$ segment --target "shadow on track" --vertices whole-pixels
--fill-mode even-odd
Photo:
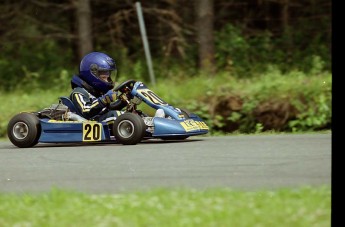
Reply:
[[[114,141],[103,141],[101,142],[94,142],[66,143],[39,143],[33,147],[27,148],[19,148],[11,144],[1,147],[0,149],[19,149],[23,150],[33,148],[37,148],[58,147],[71,147],[92,146],[110,146],[108,145],[115,146],[132,146],[134,145],[125,145],[117,143]],[[203,141],[203,139],[198,139],[191,138],[182,140],[175,139],[177,140],[170,139],[172,140],[152,139],[145,139],[136,145],[133,146],[135,146],[149,144],[158,144],[179,143],[185,143]]]

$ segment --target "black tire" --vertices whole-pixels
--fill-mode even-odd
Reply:
[[[10,120],[8,125],[7,130],[8,137],[12,143],[16,146],[21,148],[25,148],[32,147],[38,143],[39,138],[41,134],[41,126],[38,117],[32,113],[21,113],[16,115]]]
[[[132,113],[125,113],[121,115],[115,120],[115,121],[113,125],[113,131],[116,141],[124,145],[134,145],[140,142],[143,138],[145,134],[146,130],[146,126],[143,120],[139,115]]]

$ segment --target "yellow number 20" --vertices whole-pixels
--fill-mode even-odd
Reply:
[[[83,123],[83,141],[89,142],[96,141],[100,141],[102,137],[102,124],[100,123]]]

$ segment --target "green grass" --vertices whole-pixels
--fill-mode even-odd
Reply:
[[[58,96],[67,96],[69,95],[68,91],[55,91],[53,90],[48,92],[40,90],[36,90],[31,93],[21,93],[18,91],[11,93],[0,93],[2,103],[0,106],[0,113],[1,111],[0,120],[0,137],[6,137],[6,131],[7,125],[10,119],[16,114],[22,112],[28,112],[37,111],[47,107],[54,103],[58,103]]]
[[[330,226],[331,206],[331,190],[329,186],[311,187],[306,186],[294,189],[280,189],[268,191],[242,191],[227,189],[213,189],[203,190],[181,189],[170,190],[166,189],[153,189],[148,191],[114,194],[96,195],[53,189],[49,193],[39,194],[0,194],[0,226],[83,226],[87,227],[104,226],[169,226],[173,227],[184,226],[246,226],[250,227],[255,226],[274,227],[278,226],[311,227],[319,227]]]
[[[324,124],[330,120],[331,116],[331,101],[332,75],[326,72],[313,75],[306,75],[298,71],[294,71],[284,74],[273,68],[265,74],[252,78],[237,78],[226,72],[220,73],[213,77],[202,75],[188,78],[175,76],[174,80],[164,79],[158,80],[156,86],[152,86],[148,83],[148,87],[164,100],[176,107],[189,109],[205,119],[211,128],[216,121],[217,113],[211,113],[215,104],[214,101],[219,99],[220,97],[232,94],[241,97],[244,103],[243,109],[240,113],[243,119],[248,119],[248,121],[238,122],[244,125],[250,125],[251,118],[250,117],[254,107],[261,102],[274,99],[289,99],[295,105],[301,107],[302,112],[305,116],[300,119],[295,120],[296,127],[300,127],[300,131],[306,131]],[[28,93],[18,89],[7,93],[0,91],[1,104],[0,107],[0,138],[6,137],[6,130],[8,122],[15,114],[25,111],[37,111],[49,106],[54,103],[58,103],[58,96],[68,96],[70,92],[70,88],[66,87],[61,89],[56,88],[45,91],[37,89],[32,89]],[[154,110],[143,104],[138,107],[149,115],[154,115]],[[121,83],[129,78],[121,78]]]

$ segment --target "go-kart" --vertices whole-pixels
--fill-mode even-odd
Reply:
[[[16,115],[9,121],[7,131],[8,137],[13,144],[18,147],[23,148],[35,146],[38,143],[49,143],[104,142],[112,142],[127,145],[134,145],[146,139],[156,138],[166,140],[183,140],[191,136],[207,134],[209,130],[208,126],[199,116],[184,109],[177,108],[167,103],[146,86],[143,82],[132,80],[127,80],[119,85],[114,89],[119,95],[120,100],[126,104],[125,111],[117,117],[113,124],[109,124],[93,120],[87,120],[81,116],[77,109],[68,97],[59,97],[59,104],[53,104],[49,107],[37,112],[23,112]],[[140,103],[145,103],[150,107],[157,110],[155,116],[149,116],[137,108]]]

